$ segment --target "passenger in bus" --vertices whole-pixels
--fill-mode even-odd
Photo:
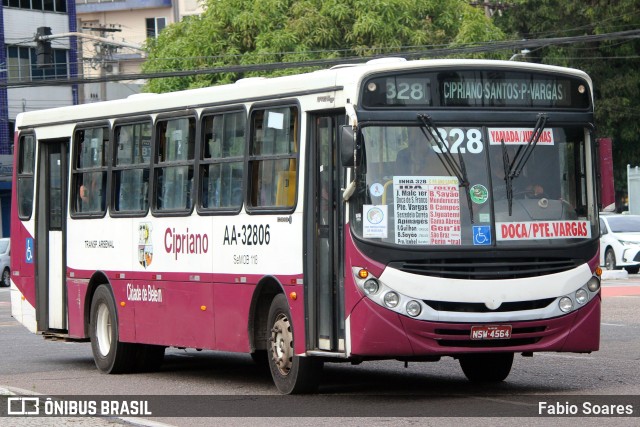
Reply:
[[[83,182],[80,186],[79,191],[80,201],[79,212],[92,212],[101,210],[101,184],[97,181],[101,181],[101,174],[85,173],[83,177]]]
[[[418,127],[409,127],[407,134],[407,146],[397,153],[395,165],[395,176],[444,176],[448,175],[445,170],[432,145]]]

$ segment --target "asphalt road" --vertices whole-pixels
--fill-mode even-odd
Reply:
[[[326,364],[318,395],[298,398],[278,395],[267,371],[254,364],[249,356],[217,352],[169,349],[161,372],[124,375],[103,375],[96,370],[88,343],[50,342],[30,333],[10,317],[9,290],[0,287],[0,386],[23,394],[103,396],[177,396],[167,402],[177,404],[186,396],[193,402],[209,405],[201,414],[209,414],[212,407],[220,408],[223,417],[207,418],[198,415],[181,417],[153,416],[135,419],[135,423],[157,422],[180,426],[209,425],[305,425],[363,425],[363,419],[347,415],[368,416],[365,424],[386,425],[468,425],[500,423],[504,418],[475,419],[467,417],[486,415],[482,410],[511,409],[513,416],[537,403],[530,399],[577,398],[579,402],[605,395],[628,397],[640,401],[640,276],[630,276],[625,279],[603,281],[603,307],[600,351],[589,354],[540,353],[531,358],[516,356],[511,374],[506,381],[498,385],[480,386],[467,382],[456,360],[446,358],[436,363],[410,363],[408,367],[397,361],[366,362],[360,365]],[[549,418],[523,418],[523,425],[548,425]],[[612,418],[607,420],[608,425],[629,425],[630,418]],[[575,420],[554,418],[554,425],[575,425]],[[603,419],[587,418],[583,424],[601,425]],[[97,422],[119,423],[123,419],[104,419]],[[262,410],[270,417],[252,417]],[[424,418],[432,414],[443,418]],[[638,421],[639,404],[635,416]],[[55,426],[63,420],[56,419]]]

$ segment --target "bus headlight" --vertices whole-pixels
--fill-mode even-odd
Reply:
[[[419,316],[422,310],[421,304],[418,301],[412,300],[406,304],[406,311],[410,316],[415,317]]]
[[[363,288],[366,294],[369,295],[373,295],[377,293],[379,289],[379,285],[376,279],[369,279],[363,284]]]
[[[593,276],[595,277],[590,278],[588,282],[587,281],[587,286],[590,292],[596,292],[599,290],[600,286],[600,281],[597,277]]]
[[[576,301],[580,304],[583,304],[587,302],[588,300],[588,294],[586,290],[584,289],[578,289],[580,290],[576,291],[575,296]]]
[[[573,304],[572,300],[568,297],[562,297],[559,302],[559,306],[560,310],[566,313],[570,312],[573,308]]]
[[[390,308],[395,308],[398,304],[400,299],[398,294],[396,292],[390,291],[385,294],[383,299],[386,306]]]

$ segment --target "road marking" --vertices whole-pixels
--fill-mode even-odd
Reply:
[[[537,353],[535,354],[540,356],[547,357],[555,357],[560,358],[575,359],[588,360],[592,360],[595,358],[591,356],[578,356],[559,354],[541,353]]]
[[[13,322],[0,322],[0,327],[11,326],[17,326],[20,324],[16,321],[11,321]]]
[[[624,327],[628,325],[620,324],[606,323],[602,322],[604,323],[601,323],[601,325],[610,326]]]

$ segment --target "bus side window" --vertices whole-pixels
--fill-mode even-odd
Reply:
[[[25,135],[20,137],[19,146],[19,154],[17,190],[18,204],[18,214],[20,219],[26,220],[31,218],[33,208],[34,186],[35,144],[35,135]]]
[[[292,107],[276,107],[263,110],[255,110],[252,114],[252,135],[250,147],[250,199],[251,207],[270,209],[290,209],[294,207],[297,187],[298,145],[298,108]]]
[[[105,156],[109,135],[109,129],[106,125],[98,127],[77,129],[74,133],[73,190],[72,200],[76,200],[71,214],[84,214],[103,215],[106,211],[107,165]]]
[[[244,164],[246,113],[242,111],[232,111],[203,117],[203,130],[204,138],[202,142],[203,146],[200,167],[201,184],[200,195],[200,208],[210,210],[238,210],[243,204],[243,184]]]
[[[114,159],[113,182],[114,187],[112,204],[114,213],[137,213],[144,216],[148,208],[149,171],[150,165],[151,123],[146,121],[131,124],[117,125],[114,130]]]
[[[195,146],[195,118],[187,117],[160,121],[157,126],[158,147],[155,186],[156,197],[155,202],[155,210],[160,211],[190,210],[192,206],[193,166]]]

